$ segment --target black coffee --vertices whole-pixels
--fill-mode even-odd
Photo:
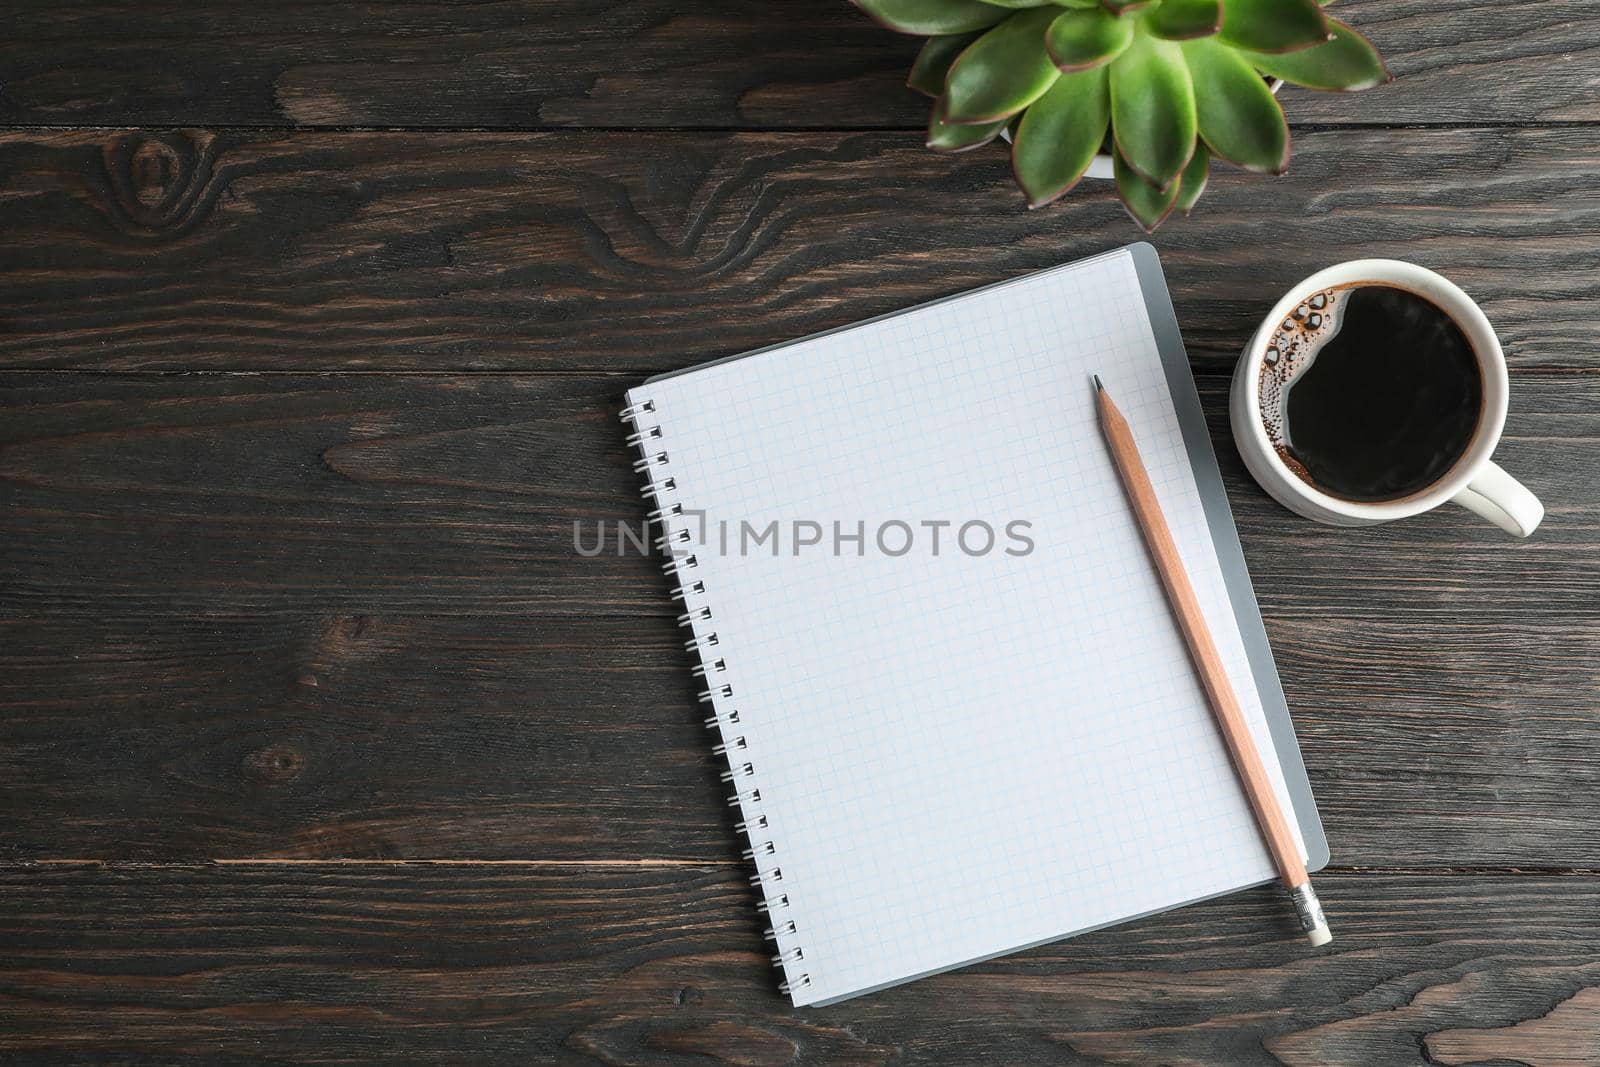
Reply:
[[[1260,380],[1262,422],[1285,464],[1311,485],[1332,495],[1362,503],[1401,499],[1430,486],[1445,476],[1466,451],[1476,431],[1482,404],[1483,383],[1472,345],[1458,324],[1444,311],[1421,295],[1388,285],[1361,283],[1311,293],[1269,338]]]

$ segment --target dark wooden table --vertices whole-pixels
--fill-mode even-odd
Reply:
[[[777,994],[657,566],[642,557],[581,559],[571,547],[574,520],[637,519],[641,510],[615,414],[622,390],[646,374],[802,334],[1120,245],[1138,236],[1103,186],[1027,213],[998,149],[947,159],[921,149],[922,102],[899,86],[915,43],[879,31],[841,0],[364,3],[10,1],[0,13],[0,799],[0,1061],[25,1063],[433,1060],[629,1064],[1591,1064],[1600,1062],[1600,628],[1600,30],[1591,0],[1346,0],[1340,9],[1381,45],[1399,79],[1369,94],[1283,94],[1296,129],[1293,171],[1278,181],[1219,173],[1198,212],[1158,237],[1335,857],[1319,884],[1339,940],[1317,954],[1287,932],[1280,892],[1249,892],[836,1006],[795,1012]],[[1514,392],[1502,459],[1549,507],[1537,537],[1518,543],[1458,509],[1374,530],[1330,530],[1289,516],[1250,483],[1226,436],[1224,396],[1233,355],[1281,288],[1323,264],[1361,256],[1402,256],[1448,273],[1481,301],[1507,343]]]

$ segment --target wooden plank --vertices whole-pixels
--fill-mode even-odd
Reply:
[[[157,859],[253,856],[357,858],[733,858],[737,852],[680,636],[668,619],[442,619],[339,615],[328,618],[13,620],[0,621],[0,766],[8,783],[0,857]]]
[[[579,554],[574,530],[591,551],[596,524],[643,517],[617,412],[626,378],[529,376],[233,375],[103,377],[73,374],[9,374],[0,390],[0,467],[9,505],[0,511],[0,555],[7,586],[0,614],[76,616],[455,614],[476,618],[668,612],[658,561],[607,530],[605,553],[591,558]],[[1266,498],[1244,472],[1227,436],[1225,378],[1205,376],[1202,390],[1260,596],[1270,610],[1299,618],[1369,618],[1391,609],[1448,628],[1484,609],[1507,619],[1594,620],[1600,559],[1595,547],[1600,468],[1600,377],[1517,375],[1502,462],[1545,500],[1550,514],[1536,538],[1518,543],[1457,508],[1385,527],[1341,531],[1300,520]]]
[[[579,558],[570,544],[570,522],[637,514],[607,379],[177,378],[102,380],[50,376],[10,395],[5,470],[16,490],[6,551],[18,577],[7,604],[56,614],[54,626],[23,616],[7,628],[16,708],[9,775],[34,811],[49,796],[58,816],[22,820],[8,841],[15,855],[583,856],[588,854],[726,856],[727,836],[661,579],[646,558]],[[1397,807],[1416,840],[1411,854],[1435,863],[1575,864],[1594,854],[1597,830],[1562,800],[1600,770],[1590,758],[1600,567],[1593,552],[1596,422],[1592,379],[1522,379],[1507,457],[1551,503],[1549,525],[1533,542],[1512,543],[1463,513],[1369,531],[1336,531],[1301,522],[1263,499],[1224,452],[1248,552],[1315,771],[1342,863],[1382,864]],[[637,791],[620,787],[593,729],[622,712],[634,729],[604,736],[651,795],[694,797],[706,819],[681,823],[673,805],[636,817]],[[448,626],[372,613],[457,612]],[[602,623],[560,618],[574,609],[620,612]],[[1207,379],[1206,403],[1220,414],[1221,384]],[[228,612],[268,612],[270,621],[217,617]],[[77,671],[55,666],[70,648]],[[132,608],[134,620],[95,621]]]
[[[0,857],[170,861],[218,857],[733,861],[737,848],[724,796],[677,630],[666,618],[496,619],[346,616],[322,618],[0,619],[0,819],[6,826]],[[1465,623],[1427,622],[1391,602],[1384,613],[1269,618],[1269,628],[1337,865],[1578,867],[1600,857],[1600,828],[1579,798],[1600,793],[1600,721],[1594,714],[1600,628],[1568,617],[1520,619],[1492,602]]]
[[[46,374],[8,377],[0,394],[0,467],[9,503],[0,516],[8,591],[0,610],[91,616],[107,613],[187,615],[325,612],[359,614],[374,610],[504,615],[664,608],[666,585],[657,561],[636,551],[586,559],[575,549],[575,522],[642,521],[643,509],[618,418],[624,382],[613,378],[310,376],[165,376],[122,378]]]
[[[1087,185],[1058,207],[1028,213],[998,147],[950,158],[925,152],[913,133],[666,134],[255,133],[89,131],[0,135],[1,366],[130,370],[660,370],[778,342],[1124,244],[1140,236],[1104,183]],[[1220,173],[1194,217],[1172,221],[1156,236],[1188,341],[1204,366],[1225,367],[1286,286],[1329,262],[1376,255],[1409,258],[1451,274],[1485,305],[1518,367],[1597,367],[1591,327],[1600,309],[1593,234],[1600,219],[1600,126],[1525,130],[1325,131],[1300,134],[1292,174],[1280,179]]]
[[[654,560],[633,553],[585,558],[573,548],[573,524],[639,517],[616,411],[615,378],[10,374],[0,424],[0,574],[5,574],[0,777],[14,784],[4,856],[150,858],[223,856],[728,858],[732,847],[663,580]],[[1594,545],[1600,485],[1600,382],[1592,376],[1519,375],[1504,458],[1549,504],[1547,524],[1532,541],[1514,542],[1462,511],[1360,532],[1319,527],[1288,514],[1254,489],[1225,440],[1224,380],[1207,376],[1203,388],[1255,579],[1340,862],[1388,866],[1401,825],[1411,863],[1585,867],[1600,850],[1600,830],[1570,798],[1600,785],[1593,708],[1600,657],[1600,557]]]
[[[77,1058],[182,1062],[365,1062],[391,1056],[456,1059],[468,1047],[474,1062],[829,1064],[1210,1064],[1309,1067],[1467,1062],[1480,1049],[1522,1064],[1586,1063],[1599,1020],[1595,880],[1585,877],[1340,874],[1318,880],[1337,937],[1329,950],[1314,953],[1297,937],[1280,889],[1250,891],[826,1008],[793,1010],[777,995],[747,886],[725,867],[291,866],[196,868],[71,866],[0,868],[0,926],[8,949],[0,961],[0,1053],[35,1063]]]
[[[754,0],[701,0],[690,12],[670,0],[587,5],[545,0],[339,4],[180,2],[50,4],[42,0],[12,0],[0,38],[0,68],[8,72],[0,123],[53,125],[210,124],[496,127],[599,126],[789,126],[833,128],[923,124],[926,102],[903,86],[916,41],[881,30],[841,0],[772,4]],[[1600,33],[1586,0],[1527,0],[1512,7],[1489,0],[1467,0],[1447,7],[1421,0],[1342,0],[1338,13],[1373,37],[1399,78],[1395,85],[1357,95],[1293,93],[1287,103],[1296,121],[1377,123],[1520,122],[1594,119],[1592,71],[1600,52]]]

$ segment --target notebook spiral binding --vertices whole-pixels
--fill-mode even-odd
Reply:
[[[698,693],[699,702],[711,704],[712,714],[705,719],[705,727],[718,729],[721,740],[712,751],[729,762],[720,779],[732,789],[727,802],[742,815],[734,828],[750,841],[742,856],[753,864],[755,871],[748,881],[763,894],[757,909],[772,921],[763,934],[778,949],[770,960],[785,976],[778,989],[787,995],[812,983],[803,967],[804,955],[796,922],[782,915],[790,906],[774,841],[766,838],[770,822],[763,810],[755,763],[748,757],[749,741],[740,731],[740,710],[731,706],[735,692],[732,683],[715,680],[729,672],[729,662],[722,656],[706,583],[694,575],[700,561],[688,548],[695,540],[689,527],[674,528],[674,521],[685,516],[685,504],[677,498],[678,484],[670,472],[671,454],[652,398],[628,404],[619,416],[632,430],[625,440],[641,454],[632,467],[646,479],[641,491],[652,506],[646,517],[661,529],[654,546],[669,556],[662,568],[675,585],[671,595],[685,607],[676,622],[692,632],[684,647],[700,658],[692,673],[706,687]]]

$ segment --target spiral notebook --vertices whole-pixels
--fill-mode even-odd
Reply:
[[[795,1005],[823,1004],[1274,879],[1274,871],[1099,433],[1089,376],[1099,373],[1132,425],[1187,567],[1286,810],[1291,811],[1312,870],[1328,855],[1157,259],[1149,245],[1136,245],[850,327],[654,379],[628,393],[624,418],[630,425],[708,717],[768,923],[774,962]],[[1298,936],[1290,915],[1263,937]]]

